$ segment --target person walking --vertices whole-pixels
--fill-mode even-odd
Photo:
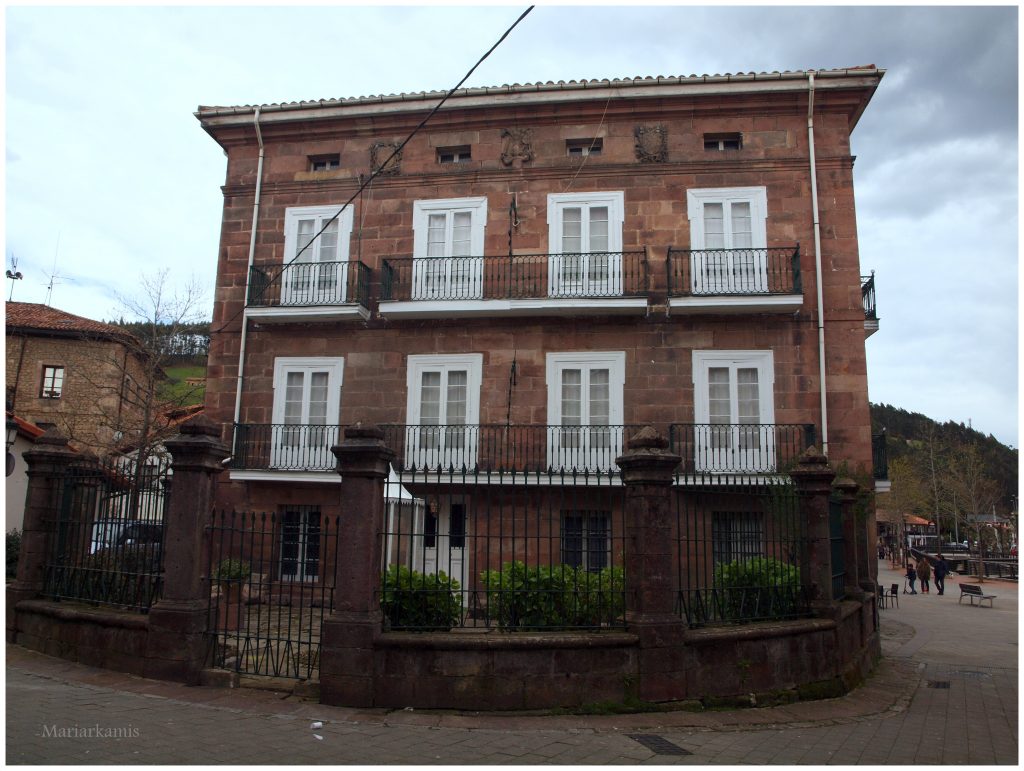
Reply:
[[[937,589],[937,595],[944,595],[944,580],[949,571],[948,565],[940,552],[937,556],[937,561],[934,567],[934,575],[935,585]]]
[[[909,562],[906,568],[906,572],[905,576],[909,586],[909,594],[918,594],[915,588],[915,584],[917,576],[916,570],[913,562]]]
[[[923,555],[918,561],[916,566],[916,570],[920,583],[922,593],[929,593],[930,589],[929,586],[932,570],[931,566],[926,556]]]

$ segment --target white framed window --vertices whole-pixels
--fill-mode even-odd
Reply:
[[[547,354],[548,418],[548,443],[549,465],[554,469],[604,471],[615,468],[614,460],[622,451],[623,396],[625,363],[625,351],[611,352],[571,352]]]
[[[472,160],[470,146],[460,146],[458,147],[446,147],[437,149],[437,162],[441,164],[461,163],[465,163]]]
[[[321,512],[318,506],[294,506],[281,511],[280,556],[280,576],[282,581],[303,581],[314,582],[319,580],[321,561],[320,547],[321,535]]]
[[[622,236],[624,204],[624,193],[620,191],[606,192],[548,194],[549,256],[549,294],[554,297],[618,296],[622,294]]]
[[[274,391],[270,453],[272,468],[294,470],[331,470],[334,466],[330,447],[339,442],[338,427],[344,362],[343,358],[320,357],[296,358],[275,358],[273,387]]]
[[[309,156],[309,161],[310,171],[317,172],[336,170],[340,168],[340,154],[329,154],[325,155]]]
[[[342,204],[320,206],[287,208],[285,214],[285,228],[284,273],[281,279],[281,305],[314,305],[345,303],[348,274],[349,245],[352,228],[352,207],[348,206],[339,214]]]
[[[567,155],[571,157],[579,157],[596,156],[601,155],[603,147],[603,138],[592,138],[590,139],[582,139],[566,140],[566,147]]]
[[[479,299],[483,297],[484,238],[487,214],[487,197],[452,199],[418,200],[413,203],[414,256],[411,296],[413,300],[436,299]]]
[[[766,236],[767,202],[766,187],[756,187],[691,189],[687,191],[687,206],[693,254],[691,281],[694,294],[726,294],[760,292],[768,292]]]
[[[734,473],[755,473],[775,471],[774,406],[774,376],[773,353],[768,351],[693,351],[693,364],[696,467],[698,471]]]
[[[65,371],[63,366],[53,365],[44,365],[40,387],[40,398],[58,399],[61,398],[63,390],[64,374]]]
[[[406,466],[414,468],[472,468],[476,463],[480,394],[483,355],[479,353],[438,355],[409,355],[407,361],[407,411]]]
[[[744,562],[764,555],[764,518],[762,512],[731,512],[713,511],[712,516],[712,531],[713,561],[715,565],[737,561]]]
[[[610,512],[574,511],[561,511],[561,562],[572,567],[581,567],[589,572],[597,572],[609,565],[610,549]]]

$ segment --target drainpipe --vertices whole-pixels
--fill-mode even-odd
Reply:
[[[809,72],[809,99],[807,121],[809,148],[813,224],[815,253],[816,288],[817,298],[817,318],[821,417],[822,431],[822,453],[828,456],[828,426],[824,323],[820,225],[816,173],[813,114],[814,100],[814,72]]]
[[[247,303],[249,287],[254,259],[261,192],[262,174],[265,150],[259,126],[260,107],[256,106],[254,114],[254,125],[259,146],[257,174],[246,279],[243,302]],[[244,368],[248,323],[243,311],[234,412],[232,430],[232,455],[237,454],[237,432],[235,428],[240,420],[241,398],[244,375]]]

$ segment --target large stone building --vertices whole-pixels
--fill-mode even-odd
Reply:
[[[78,447],[101,454],[111,451],[131,436],[139,423],[139,390],[147,382],[145,358],[138,340],[118,327],[65,312],[42,304],[7,302],[6,307],[6,408],[25,420],[45,428],[54,426]]]
[[[339,427],[357,422],[449,427],[397,438],[405,460],[450,467],[479,466],[495,441],[490,426],[540,431],[536,461],[541,468],[610,467],[630,426],[650,424],[669,434],[690,470],[730,475],[774,472],[810,443],[823,447],[831,460],[870,475],[873,462],[864,338],[877,328],[872,283],[864,281],[858,252],[850,136],[884,72],[871,66],[844,70],[535,84],[460,90],[403,145],[443,94],[437,92],[238,107],[201,107],[196,117],[228,155],[206,408],[233,444],[234,460],[221,502],[268,512],[299,503],[337,514],[331,446],[340,440]],[[584,426],[583,435],[565,443],[547,427]]]

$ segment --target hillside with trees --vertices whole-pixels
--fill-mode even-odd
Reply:
[[[941,533],[968,532],[973,540],[994,538],[992,524],[1009,527],[1016,541],[1018,494],[1018,450],[961,423],[950,422],[940,423],[922,415],[884,404],[871,404],[873,433],[885,432],[892,491],[878,504],[893,514],[914,514],[939,523]]]

